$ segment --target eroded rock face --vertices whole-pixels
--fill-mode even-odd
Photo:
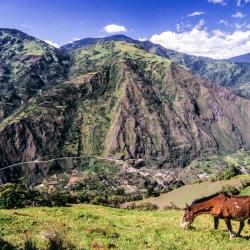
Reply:
[[[182,67],[168,60],[143,51],[134,45],[123,42],[108,42],[77,51],[72,56],[68,77],[68,81],[63,81],[56,86],[50,87],[47,91],[37,94],[11,116],[3,120],[0,125],[0,168],[14,163],[38,159],[49,159],[64,156],[95,155],[116,159],[121,158],[126,161],[143,159],[143,168],[153,168],[172,169],[180,169],[186,166],[194,159],[203,154],[221,153],[232,152],[240,148],[250,148],[250,136],[248,130],[250,119],[250,101],[241,98],[224,88],[207,82],[193,75]],[[0,176],[1,182],[12,181],[29,173],[33,182],[40,180],[49,172],[48,165],[38,164],[26,167],[15,168],[1,172]],[[58,171],[62,167],[59,162]],[[63,168],[68,169],[64,164]]]
[[[56,49],[50,46],[44,42],[28,35],[20,31],[11,29],[0,29],[0,122],[5,118],[13,113],[16,109],[24,104],[33,96],[43,89],[57,84],[65,79],[67,70],[67,58]]]

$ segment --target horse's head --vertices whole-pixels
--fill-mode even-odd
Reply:
[[[186,205],[185,212],[183,217],[182,220],[181,224],[181,228],[186,229],[190,229],[191,227],[192,222],[194,221],[195,215],[192,211],[192,207],[187,204]]]

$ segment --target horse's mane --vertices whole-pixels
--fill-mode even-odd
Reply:
[[[191,206],[199,203],[204,202],[211,199],[212,198],[216,197],[217,196],[223,192],[218,192],[216,193],[206,197],[199,198],[195,200],[191,203]],[[224,193],[223,194],[227,196],[229,194]]]

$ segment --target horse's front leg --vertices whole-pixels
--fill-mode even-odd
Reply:
[[[231,223],[230,219],[225,218],[224,220],[227,226],[229,233],[230,239],[234,238],[234,237],[237,235],[233,232]]]
[[[214,217],[214,229],[217,230],[218,228],[219,222],[219,218],[218,217]]]
[[[238,228],[237,236],[240,236],[242,229],[243,231],[244,225],[244,221],[240,221],[239,230]]]

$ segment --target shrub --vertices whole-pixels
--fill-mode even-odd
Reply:
[[[0,191],[0,208],[4,208],[8,209],[13,208],[21,208],[29,205],[30,202],[28,189],[25,186],[16,184],[4,184],[6,185],[2,185]]]
[[[55,191],[51,193],[41,192],[34,190],[29,190],[26,186],[18,184],[6,184],[1,186],[0,187],[0,208],[4,208],[8,209],[15,208],[21,208],[31,206],[65,206],[70,200],[70,194],[65,192]]]
[[[104,205],[108,204],[108,201],[107,196],[103,195],[99,195],[95,197],[91,202],[91,204],[98,205]]]
[[[72,250],[76,249],[73,245],[67,238],[64,232],[63,231],[52,228],[49,228],[45,233],[45,238],[47,238],[48,242],[48,250]]]
[[[125,193],[125,189],[123,187],[119,187],[115,190],[115,194],[118,195],[124,195]]]
[[[50,202],[49,202],[51,206],[65,206],[68,202],[70,199],[70,194],[66,193],[64,193],[57,191],[53,191],[55,192],[50,193],[48,196]]]
[[[129,209],[133,209],[145,211],[153,210],[157,210],[159,208],[158,205],[150,203],[151,202],[146,202],[144,203],[138,204],[138,205],[134,203],[133,203],[127,208]]]
[[[38,248],[36,246],[35,242],[29,237],[27,237],[24,243],[24,250],[38,250]]]
[[[108,197],[108,205],[113,207],[117,207],[116,208],[120,206],[120,204],[124,203],[125,201],[126,203],[126,197],[122,196],[114,195],[112,195]]]
[[[225,180],[230,179],[230,178],[235,176],[239,174],[240,174],[240,172],[237,168],[233,166],[230,166],[223,171],[217,174],[216,177],[217,180],[223,180],[223,179]]]
[[[127,201],[135,201],[142,200],[143,199],[143,195],[138,193],[132,193],[134,194],[130,194],[127,199]]]
[[[223,186],[221,191],[232,195],[236,195],[240,193],[240,191],[235,187],[231,185],[226,185],[224,186]]]
[[[246,187],[250,186],[250,180],[249,179],[245,179],[241,181],[242,187],[242,188],[246,188]]]
[[[0,249],[3,250],[16,250],[17,248],[11,244],[0,237]]]

